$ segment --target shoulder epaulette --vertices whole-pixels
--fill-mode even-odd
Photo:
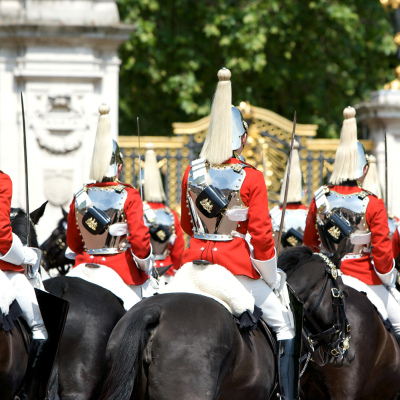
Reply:
[[[122,193],[122,192],[125,188],[126,186],[123,184],[119,184],[119,185],[115,187],[114,191],[117,193]]]
[[[368,196],[372,196],[376,198],[378,197],[373,193],[365,189],[362,189],[362,191],[358,197],[361,199],[363,199]]]

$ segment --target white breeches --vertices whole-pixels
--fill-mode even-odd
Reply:
[[[388,318],[392,325],[396,334],[400,334],[400,306],[395,299],[389,292],[384,285],[369,285],[370,289],[380,298],[384,305],[387,311]]]
[[[22,310],[23,317],[32,331],[33,339],[47,339],[48,335],[41,315],[34,289],[22,272],[3,271],[15,289],[16,294],[16,298]]]
[[[251,293],[255,301],[255,305],[261,308],[263,314],[262,318],[267,324],[277,335],[277,340],[285,340],[294,338],[294,332],[291,326],[289,311],[283,306],[269,286],[261,279],[256,280],[245,276],[235,276],[250,294]]]
[[[397,335],[400,334],[400,306],[395,299],[383,285],[367,285],[356,278],[348,275],[343,274],[342,279],[344,284],[351,287],[360,292],[365,292],[368,298],[378,310],[384,319],[389,319]]]

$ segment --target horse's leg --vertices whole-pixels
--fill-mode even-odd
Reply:
[[[12,399],[16,394],[16,392],[25,374],[28,357],[20,331],[15,326],[13,331],[7,333],[3,331],[0,331],[0,397],[6,399]]]

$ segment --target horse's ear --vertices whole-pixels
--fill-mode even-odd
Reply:
[[[61,208],[63,216],[63,217],[66,221],[68,218],[68,212],[66,212],[63,208],[62,206]]]
[[[39,221],[40,219],[43,215],[48,201],[44,202],[39,208],[30,213],[30,218],[33,224],[36,225]]]

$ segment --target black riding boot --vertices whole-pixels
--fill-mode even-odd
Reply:
[[[46,361],[46,347],[49,341],[45,340],[32,340],[29,351],[29,356],[27,368],[24,379],[22,388],[17,396],[22,400],[27,400],[46,399],[46,392],[48,377],[43,376],[42,372],[43,366]]]
[[[283,340],[279,341],[279,363],[278,367],[280,392],[279,392],[278,396],[282,400],[294,400],[299,399],[299,371],[297,371],[298,367],[298,362],[295,362],[294,357],[295,343],[295,339],[290,339],[288,340]]]

